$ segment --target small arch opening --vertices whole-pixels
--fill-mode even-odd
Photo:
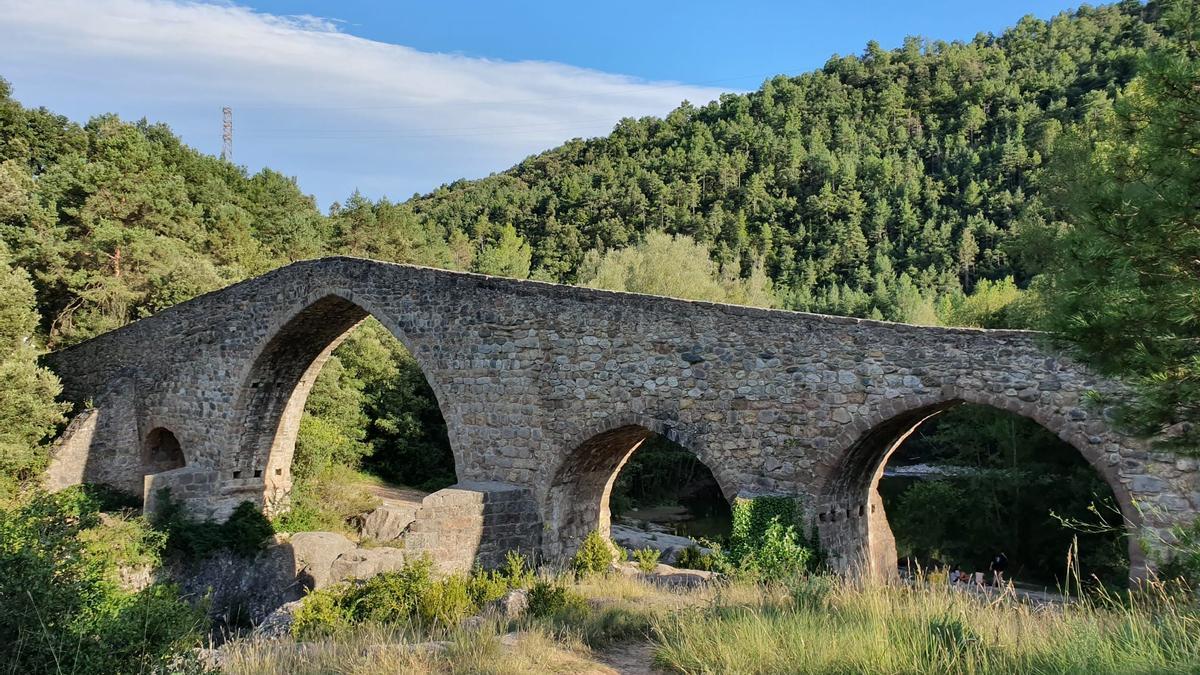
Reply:
[[[595,531],[628,549],[656,548],[660,551],[662,562],[672,563],[690,546],[702,548],[705,541],[724,541],[728,537],[731,524],[730,505],[712,471],[695,452],[676,441],[639,424],[630,424],[594,435],[571,452],[556,475],[549,492],[548,514],[553,535],[546,543],[548,556],[570,557],[589,533]]]
[[[173,432],[163,427],[159,427],[152,430],[147,436],[143,446],[142,458],[143,474],[150,475],[181,468],[187,464],[179,441]]]

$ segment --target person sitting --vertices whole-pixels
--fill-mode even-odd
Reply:
[[[949,572],[948,580],[950,585],[954,586],[962,582],[962,573],[957,565],[954,565]]]

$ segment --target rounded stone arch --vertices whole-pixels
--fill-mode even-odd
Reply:
[[[142,442],[141,454],[142,474],[147,475],[157,474],[184,467],[187,463],[180,441],[174,432],[163,426],[156,426],[147,433]]]
[[[567,437],[541,491],[543,515],[548,535],[543,542],[545,555],[551,558],[561,558],[572,554],[586,535],[595,529],[608,537],[610,530],[609,500],[617,477],[627,461],[644,442],[656,433],[692,452],[711,472],[726,499],[732,501],[731,482],[720,464],[711,462],[707,455],[702,438],[689,434],[679,426],[654,416],[630,412],[610,415],[586,425]]]
[[[446,418],[446,397],[426,352],[402,330],[392,316],[379,310],[368,300],[345,289],[333,288],[315,292],[275,313],[264,336],[242,365],[237,377],[236,400],[226,453],[218,460],[222,493],[228,501],[262,501],[269,510],[285,505],[291,486],[291,464],[301,416],[313,384],[334,350],[365,318],[374,317],[410,352],[432,389],[439,409]],[[456,466],[461,466],[460,447],[455,428],[448,424],[448,435]]]
[[[1146,556],[1135,535],[1142,526],[1142,517],[1127,486],[1122,482],[1104,453],[1078,428],[1078,424],[1036,402],[1024,402],[1015,397],[947,386],[937,391],[886,400],[872,407],[868,414],[856,420],[830,442],[833,452],[820,468],[823,477],[818,490],[817,524],[822,546],[832,553],[835,564],[845,571],[863,571],[876,576],[887,576],[894,573],[896,558],[894,540],[876,488],[890,457],[917,428],[928,419],[958,405],[971,404],[986,406],[1031,419],[1073,447],[1110,487],[1119,506],[1127,533],[1131,578],[1139,578],[1146,573]]]

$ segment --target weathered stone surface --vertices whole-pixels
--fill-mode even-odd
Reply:
[[[301,532],[290,535],[286,543],[291,547],[296,566],[297,575],[308,589],[320,589],[332,583],[331,570],[334,561],[343,555],[357,549],[356,544],[340,534],[328,532]]]
[[[615,524],[611,526],[611,537],[614,542],[631,551],[651,548],[660,551],[660,560],[665,563],[671,564],[677,561],[680,554],[689,547],[695,546],[703,553],[711,553],[710,549],[700,546],[693,540],[687,537],[658,532],[650,532],[627,525]]]
[[[294,614],[301,604],[301,599],[287,603],[275,609],[258,625],[253,630],[253,637],[269,639],[286,637],[290,633],[294,618]]]
[[[329,575],[330,584],[355,579],[367,579],[380,573],[395,571],[402,568],[406,559],[404,550],[386,547],[366,549],[355,549],[342,554],[335,559],[331,565]]]
[[[1147,445],[1119,434],[1106,417],[1080,407],[1087,391],[1118,392],[1120,384],[1096,376],[1064,356],[1047,352],[1034,333],[938,328],[702,303],[503,279],[345,258],[304,261],[198,298],[47,357],[72,400],[92,405],[58,442],[47,480],[55,488],[76,481],[106,482],[139,494],[165,484],[198,516],[223,517],[247,498],[272,509],[287,508],[295,436],[308,391],[332,349],[360,320],[372,314],[405,344],[425,373],[441,407],[461,482],[515,485],[485,499],[452,492],[423,506],[404,543],[446,557],[447,565],[469,565],[467,553],[497,558],[505,545],[536,546],[550,556],[568,555],[591,529],[608,530],[607,501],[614,475],[647,435],[658,432],[690,448],[709,467],[726,495],[779,494],[801,496],[835,565],[877,567],[872,546],[887,546],[881,505],[868,505],[879,470],[898,439],[931,414],[963,402],[987,405],[1032,418],[1074,446],[1111,485],[1133,532],[1130,550],[1135,575],[1145,570],[1138,540],[1156,541],[1174,524],[1192,520],[1200,510],[1200,471],[1150,459]],[[164,471],[148,450],[165,429],[178,440],[187,471]]]
[[[521,589],[517,589],[507,592],[503,597],[493,602],[487,610],[502,618],[509,620],[513,620],[521,617],[528,607],[528,591]]]
[[[419,506],[410,504],[392,504],[388,503],[380,506],[360,517],[358,526],[359,534],[362,538],[379,542],[389,542],[399,539],[408,527],[416,518]]]
[[[170,569],[169,576],[179,584],[183,596],[193,601],[207,600],[211,617],[221,620],[258,624],[278,607],[301,598],[305,592],[305,581],[297,576],[298,567],[290,545],[280,538],[257,556],[244,557],[221,551],[209,557]]]
[[[633,562],[621,562],[613,564],[613,571],[626,576],[635,577],[654,584],[670,588],[692,588],[712,582],[721,577],[716,572],[678,568],[665,564],[660,563],[649,573],[644,572]]]

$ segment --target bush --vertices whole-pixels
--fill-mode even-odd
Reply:
[[[505,563],[499,570],[487,571],[478,566],[467,580],[467,590],[475,605],[481,607],[502,597],[510,590],[529,587],[534,581],[534,574],[528,567],[524,556],[514,551],[509,551],[506,555]]]
[[[509,580],[505,577],[503,571],[486,571],[481,568],[477,567],[467,580],[467,592],[475,605],[482,607],[503,597],[510,588]]]
[[[594,530],[587,535],[573,558],[571,567],[577,576],[584,577],[595,574],[607,573],[615,558],[615,553],[610,542],[598,532]]]
[[[1197,518],[1190,526],[1177,525],[1172,530],[1173,540],[1169,546],[1166,560],[1160,564],[1158,572],[1160,577],[1167,579],[1180,579],[1193,589],[1200,589],[1200,518]]]
[[[353,618],[357,621],[392,622],[410,621],[417,616],[421,598],[432,586],[432,562],[427,555],[415,560],[407,561],[400,570],[378,574],[360,585],[351,589],[345,601],[353,609]]]
[[[815,570],[820,566],[821,558],[815,542],[804,537],[798,530],[800,523],[800,510],[796,499],[780,496],[764,496],[751,499],[737,499],[733,507],[733,521],[728,555],[717,549],[710,566],[722,571],[760,580],[783,580]]]
[[[683,568],[705,571],[716,571],[718,563],[716,557],[713,553],[705,553],[697,546],[690,546],[680,552],[675,566]]]
[[[745,551],[738,565],[745,573],[763,580],[785,580],[812,571],[813,551],[802,543],[793,526],[784,526],[776,521],[772,521],[755,547]]]
[[[224,549],[249,558],[264,548],[267,540],[274,532],[274,528],[256,505],[248,501],[240,503],[224,523],[193,520],[183,510],[183,505],[172,499],[169,489],[165,488],[158,493],[158,508],[153,519],[153,526],[166,534],[165,553],[193,559],[206,557]]]
[[[587,612],[587,602],[585,598],[569,590],[563,585],[549,581],[539,580],[533,584],[529,592],[528,603],[528,611],[531,616],[538,618],[569,618],[573,615],[584,616]]]
[[[525,557],[516,551],[510,551],[506,555],[505,564],[499,571],[507,581],[510,589],[527,588],[534,583],[534,574]]]
[[[638,569],[645,573],[650,573],[654,571],[658,563],[661,553],[658,549],[648,547],[634,551],[634,555]]]
[[[429,627],[442,626],[453,626],[477,609],[478,605],[473,601],[468,591],[468,581],[461,576],[449,576],[433,583],[419,595],[417,604],[418,616],[423,626]]]
[[[306,640],[335,634],[345,631],[353,624],[350,610],[343,601],[345,589],[335,588],[317,590],[308,594],[293,614],[293,621],[291,625],[291,632],[294,637]]]
[[[204,627],[204,615],[181,600],[175,586],[156,583],[136,592],[120,586],[121,570],[157,564],[166,537],[151,530],[141,518],[111,518],[100,511],[100,500],[77,486],[54,494],[36,493],[20,505],[0,511],[0,662],[11,672],[60,672],[65,666],[78,673],[142,672],[162,668],[169,659],[197,644]]]
[[[356,584],[345,584],[309,594],[301,604],[292,627],[293,636],[302,639],[331,634],[360,623],[407,624],[428,630],[450,627],[488,603],[498,599],[511,589],[529,585],[533,578],[523,556],[512,551],[507,557],[505,566],[498,570],[488,572],[477,567],[470,576],[454,575],[435,580],[433,576],[433,564],[428,555],[408,562],[399,570],[382,573]]]

